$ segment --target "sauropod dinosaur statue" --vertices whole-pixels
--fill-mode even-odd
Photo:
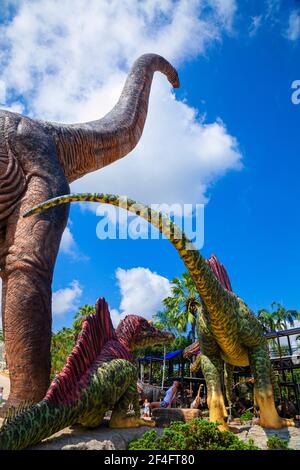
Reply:
[[[85,194],[73,194],[55,198],[38,205],[24,215],[26,217],[33,214],[37,214],[45,210],[58,205],[76,201],[91,201],[111,204],[128,210],[140,216],[160,230],[171,242],[178,252],[190,273],[201,298],[203,307],[199,311],[197,321],[198,338],[200,343],[201,353],[198,357],[201,362],[201,366],[207,385],[207,398],[210,420],[219,422],[221,427],[226,428],[225,416],[227,416],[221,385],[221,376],[224,362],[229,376],[234,366],[250,366],[254,381],[254,388],[255,400],[260,410],[260,423],[262,427],[275,429],[294,424],[293,420],[284,419],[279,416],[275,407],[271,373],[271,362],[269,356],[267,342],[261,325],[253,313],[242,299],[232,292],[224,288],[211,269],[205,259],[181,230],[167,217],[154,211],[148,206],[120,196],[101,193],[87,193]]]
[[[42,200],[68,193],[70,183],[87,174],[104,167],[127,155],[137,144],[142,134],[146,118],[151,85],[154,73],[158,71],[166,75],[173,87],[179,87],[178,73],[167,60],[157,54],[145,54],[136,60],[129,73],[123,90],[115,107],[101,119],[81,124],[62,124],[37,120],[4,110],[0,110],[0,273],[2,280],[2,313],[6,352],[11,384],[10,393],[6,408],[24,401],[38,402],[44,395],[48,387],[50,378],[51,298],[51,286],[54,266],[60,242],[68,218],[68,206],[58,208],[50,213],[42,214],[37,218],[24,219],[21,214]]]

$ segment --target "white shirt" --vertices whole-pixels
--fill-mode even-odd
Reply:
[[[165,403],[170,404],[171,399],[173,394],[174,388],[174,386],[171,386],[167,391],[165,396],[163,400]]]

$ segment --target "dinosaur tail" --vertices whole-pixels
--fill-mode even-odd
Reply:
[[[5,419],[4,424],[0,430],[0,450],[20,450],[33,445],[48,437],[69,425],[75,424],[79,408],[67,406],[55,406],[51,405],[44,400],[36,404],[31,406],[26,410],[15,416]]]
[[[165,237],[169,239],[178,252],[184,262],[192,277],[199,293],[205,301],[207,297],[211,303],[211,293],[213,290],[216,299],[223,299],[225,295],[228,302],[232,298],[228,290],[223,287],[222,283],[212,271],[210,267],[194,245],[180,228],[170,220],[170,218],[160,212],[156,212],[146,205],[124,197],[102,193],[80,193],[78,194],[72,194],[54,198],[36,206],[24,214],[25,217],[41,212],[46,209],[53,207],[60,204],[78,201],[80,202],[84,201],[105,203],[120,207],[129,211],[143,218],[157,228]]]

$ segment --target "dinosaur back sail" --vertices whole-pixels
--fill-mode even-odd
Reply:
[[[69,403],[76,400],[80,391],[79,382],[83,381],[85,376],[89,377],[90,368],[106,343],[110,340],[116,340],[117,337],[111,321],[107,303],[104,298],[99,298],[96,303],[96,313],[89,315],[83,323],[82,329],[75,346],[68,357],[65,365],[61,371],[55,378],[51,384],[44,399],[50,404],[56,405]]]
[[[232,288],[230,280],[227,272],[223,264],[220,263],[215,255],[213,255],[208,259],[206,261],[210,268],[213,273],[219,281],[224,288],[229,291],[232,292]]]

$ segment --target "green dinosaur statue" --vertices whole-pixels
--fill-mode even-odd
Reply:
[[[224,362],[226,371],[226,381],[230,382],[234,366],[250,366],[255,381],[254,386],[255,401],[260,410],[260,426],[276,429],[295,424],[292,420],[284,419],[279,416],[275,407],[273,389],[271,377],[271,364],[266,340],[261,326],[253,313],[241,298],[223,287],[202,256],[182,231],[167,217],[154,211],[145,205],[123,197],[99,193],[85,193],[64,196],[51,199],[31,209],[24,216],[35,214],[56,205],[76,201],[86,201],[108,203],[128,210],[140,216],[160,230],[163,235],[169,238],[183,260],[193,279],[203,303],[203,308],[199,311],[198,320],[199,340],[202,352],[199,358],[204,376],[207,383],[209,415],[211,421],[219,422],[222,429],[226,427],[225,419],[227,415],[221,387],[221,378]]]
[[[96,313],[88,316],[83,326],[74,348],[68,357],[65,365],[61,372],[56,376],[42,401],[27,408],[10,412],[0,430],[0,450],[22,449],[35,444],[68,426],[78,423],[88,427],[95,427],[100,425],[106,411],[113,410],[109,425],[115,428],[122,428],[144,426],[154,426],[156,422],[140,419],[139,399],[137,389],[137,373],[132,352],[143,347],[170,341],[174,337],[171,333],[158,330],[148,320],[136,315],[128,315],[120,323],[117,329],[113,329],[107,304],[104,299],[98,299],[96,306]],[[127,416],[128,406],[133,403],[134,416]]]

